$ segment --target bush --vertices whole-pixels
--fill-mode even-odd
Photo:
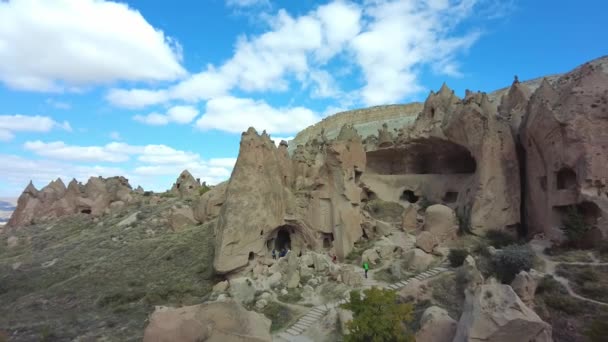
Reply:
[[[466,208],[465,209],[459,212],[457,212],[457,217],[459,225],[459,229],[458,233],[461,235],[468,234],[473,234],[472,229],[470,217],[470,212],[471,211]]]
[[[468,255],[468,251],[465,249],[450,249],[448,256],[448,258],[452,267],[457,267],[461,266]]]
[[[494,270],[499,279],[504,283],[510,283],[521,270],[528,271],[533,267],[534,255],[531,249],[523,245],[510,245],[500,251],[493,256],[493,262]]]
[[[351,334],[344,336],[344,342],[375,341],[373,342],[394,341],[401,341],[405,342],[414,341],[413,334],[407,330],[406,324],[412,321],[412,316],[413,308],[411,304],[401,304],[397,302],[397,297],[395,291],[382,289],[374,287],[363,291],[366,298],[362,299],[360,291],[352,291],[350,294],[350,302],[341,306],[353,312],[353,320],[347,323],[347,327]]]
[[[561,228],[570,243],[575,245],[582,241],[585,235],[591,228],[585,221],[584,217],[580,211],[576,206],[569,206],[566,211],[566,214]]]
[[[431,201],[425,197],[422,197],[417,203],[422,211],[424,211],[430,206],[436,204],[435,202]]]
[[[207,192],[211,190],[211,188],[205,184],[203,184],[198,190],[199,195],[201,196]]]
[[[486,238],[489,242],[491,246],[499,249],[511,245],[518,243],[518,239],[510,233],[500,230],[493,229],[495,230],[490,230],[486,232]]]
[[[286,326],[293,318],[293,314],[291,310],[286,306],[273,301],[271,302],[265,307],[261,311],[265,316],[271,320],[271,333],[279,330]]]
[[[593,320],[590,325],[586,330],[585,334],[591,342],[599,342],[606,341],[606,337],[608,336],[608,317],[600,317]]]

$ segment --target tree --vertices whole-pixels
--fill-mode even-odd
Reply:
[[[359,291],[351,291],[349,303],[342,305],[342,307],[353,312],[353,320],[347,323],[347,327],[350,333],[345,336],[345,342],[379,342],[390,341],[407,342],[414,341],[414,336],[406,329],[406,324],[412,320],[412,313],[413,309],[411,304],[404,304],[398,303],[395,291],[381,289],[374,287],[363,291],[364,299]]]

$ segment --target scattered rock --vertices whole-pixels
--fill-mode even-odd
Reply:
[[[351,266],[344,266],[341,270],[340,275],[343,283],[346,285],[353,287],[361,286],[363,281],[363,279],[362,275],[358,272]]]
[[[404,258],[410,270],[418,272],[426,270],[434,261],[434,257],[430,254],[429,254],[418,248],[414,248],[405,254]]]
[[[143,342],[177,342],[200,341],[271,341],[270,327],[271,321],[262,315],[252,311],[248,311],[236,302],[227,300],[220,302],[214,302],[178,308],[157,307],[150,317],[149,323],[144,332]]]
[[[435,306],[431,306],[425,310],[421,318],[421,328],[416,334],[416,341],[421,342],[451,342],[456,334],[457,326],[457,322],[449,316],[445,309]]]
[[[213,290],[212,291],[217,293],[224,292],[229,288],[229,282],[225,280],[220,282],[219,282],[213,286]]]
[[[538,281],[541,277],[540,274],[531,268],[530,273],[523,271],[516,275],[515,279],[512,281],[511,286],[523,302],[527,305],[532,305],[534,301],[535,292],[538,285]]]
[[[379,256],[378,251],[375,247],[365,250],[362,254],[362,261],[370,263],[371,265],[375,265],[379,262],[380,258],[380,254]]]
[[[21,267],[22,263],[23,262],[16,262],[12,264],[12,270],[15,271],[19,269]]]
[[[259,299],[255,304],[256,308],[260,310],[267,306],[268,304],[267,300],[263,299]]]
[[[423,230],[432,233],[440,243],[449,240],[455,239],[458,231],[458,220],[454,210],[444,205],[436,204],[428,207],[425,212],[425,217]]]
[[[169,223],[173,231],[177,231],[186,226],[193,225],[197,223],[194,218],[192,209],[189,207],[183,207],[179,208],[173,208],[169,219]]]
[[[417,206],[413,205],[408,205],[410,206],[407,206],[403,213],[402,225],[402,229],[405,231],[409,232],[413,232],[417,230],[418,229],[418,225],[417,214],[418,210]]]
[[[138,220],[138,216],[139,212],[135,212],[130,215],[117,224],[118,227],[123,227],[130,226],[137,222]]]
[[[256,289],[253,282],[250,278],[235,278],[230,280],[229,286],[228,290],[232,298],[239,302],[244,304],[248,304],[252,302],[255,298]]]
[[[15,236],[11,236],[7,238],[7,244],[8,248],[14,248],[18,246],[19,242],[19,238]]]
[[[432,253],[434,250],[439,244],[438,240],[436,238],[431,232],[427,231],[421,231],[416,237],[416,247],[417,247],[428,253]]]
[[[41,265],[44,269],[45,268],[51,267],[56,264],[59,259],[56,258],[50,261],[45,262]]]
[[[547,342],[552,341],[552,330],[550,325],[540,319],[538,315],[525,305],[509,285],[498,284],[480,285],[473,294],[467,294],[465,309],[460,319],[454,341],[498,341],[502,342],[517,341],[524,341]]]

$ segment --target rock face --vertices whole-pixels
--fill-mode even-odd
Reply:
[[[122,177],[113,177],[105,179],[100,177],[91,177],[85,185],[80,184],[76,180],[72,180],[66,188],[61,179],[53,181],[39,191],[30,182],[19,198],[17,207],[7,225],[13,227],[28,225],[78,213],[89,214],[93,216],[100,216],[110,209],[113,203],[129,203],[134,201],[133,192],[126,178]]]
[[[262,315],[252,311],[248,311],[236,302],[227,300],[222,302],[215,302],[178,308],[157,307],[151,317],[144,333],[143,342],[180,342],[203,341],[213,342],[234,341],[271,341],[270,329],[271,321]]]
[[[287,152],[287,146],[284,142],[277,148],[266,133],[259,135],[252,127],[242,135],[239,154],[233,173],[226,187],[225,198],[218,218],[216,248],[214,266],[217,272],[226,273],[240,268],[257,257],[270,255],[272,250],[290,249],[296,253],[305,250],[328,250],[342,259],[351,251],[353,245],[362,235],[359,205],[361,190],[357,185],[360,174],[365,170],[365,155],[360,139],[352,126],[345,126],[336,140],[325,144],[324,139],[314,140],[310,145],[298,147],[291,158]]]
[[[459,322],[454,342],[469,341],[467,342],[482,341],[501,342],[522,341],[547,342],[552,341],[552,333],[551,326],[540,319],[537,314],[525,305],[509,285],[491,284],[478,287],[474,294],[467,294],[465,308]]]
[[[423,199],[427,202],[442,204],[453,209],[458,208],[458,214],[468,222],[473,231],[480,233],[490,229],[504,229],[516,227],[519,223],[520,188],[518,163],[514,141],[508,122],[498,117],[496,107],[485,94],[468,92],[464,99],[458,98],[445,84],[438,93],[431,93],[425,102],[423,109],[412,125],[402,128],[396,136],[392,145],[385,143],[382,147],[375,143],[378,139],[365,139],[371,142],[365,145],[367,157],[366,173],[361,178],[369,193],[386,201],[418,203]],[[411,215],[405,225],[410,227],[415,223]]]
[[[563,237],[560,230],[570,208],[574,208],[581,214],[588,225],[605,237],[608,233],[608,196],[606,192],[608,173],[608,154],[606,150],[608,146],[608,69],[598,60],[586,64],[559,78],[554,85],[545,80],[532,95],[528,103],[527,112],[521,125],[520,134],[521,145],[525,150],[526,193],[525,200],[526,216],[530,235],[543,232],[551,239],[559,240]]]
[[[178,195],[181,197],[189,197],[198,194],[199,189],[201,186],[199,181],[192,176],[188,170],[184,170],[178,177],[171,190],[171,193]]]
[[[203,223],[214,219],[218,217],[220,213],[221,207],[225,201],[228,182],[223,182],[213,187],[199,198],[194,206],[194,217],[198,222]]]

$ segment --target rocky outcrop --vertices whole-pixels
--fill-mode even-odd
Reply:
[[[509,285],[495,284],[488,284],[478,287],[474,294],[467,294],[464,311],[459,322],[454,342],[472,342],[483,341],[500,342],[523,341],[548,342],[553,340],[551,326],[539,318],[537,314],[525,305]]]
[[[126,178],[122,177],[113,177],[105,179],[100,177],[91,177],[85,185],[83,185],[72,179],[67,188],[60,179],[51,182],[39,191],[30,182],[19,198],[17,206],[7,225],[11,227],[17,227],[41,222],[78,213],[89,214],[93,216],[99,216],[110,211],[112,204],[118,202],[129,203],[134,201],[133,192]]]
[[[215,186],[211,187],[209,191],[205,192],[202,196],[200,196],[194,205],[194,218],[200,223],[208,222],[218,217],[222,206],[225,200],[228,182],[223,182]]]
[[[415,340],[418,342],[450,342],[453,340],[457,327],[457,322],[449,316],[446,310],[436,306],[432,306],[427,308],[422,315],[420,323],[421,327],[418,332],[416,332]]]
[[[277,148],[266,133],[259,135],[252,127],[242,135],[239,154],[233,173],[226,187],[225,197],[218,219],[216,249],[214,268],[220,273],[227,273],[246,266],[248,262],[259,257],[270,256],[272,250],[290,249],[296,253],[306,250],[328,250],[339,258],[344,258],[362,234],[360,209],[361,191],[357,184],[360,175],[365,169],[365,153],[359,136],[352,126],[344,126],[336,141],[327,142],[321,137],[308,146],[298,146],[291,159],[287,152],[287,146],[284,142]]]
[[[178,195],[181,197],[190,197],[198,194],[199,190],[201,186],[200,181],[192,176],[188,170],[184,170],[178,177],[176,181],[173,185],[171,190],[170,190],[172,194]]]
[[[247,310],[234,301],[222,301],[178,308],[157,307],[150,317],[149,323],[144,332],[143,342],[179,342],[202,341],[216,342],[231,341],[255,341],[260,342],[271,341],[270,329],[271,321],[261,314]]]
[[[608,156],[606,152],[608,137],[608,69],[598,60],[586,64],[564,75],[552,85],[546,79],[530,98],[520,132],[522,146],[525,150],[525,171],[526,175],[525,208],[529,236],[543,231],[550,239],[562,240],[561,228],[569,211],[573,209],[577,211],[583,216],[586,223],[592,228],[590,239],[598,241],[598,236],[608,236],[608,196],[606,191],[608,175]]]

